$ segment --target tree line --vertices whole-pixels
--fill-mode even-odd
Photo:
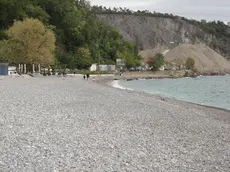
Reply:
[[[178,19],[181,17],[177,16],[172,15],[174,14],[165,13],[161,13],[153,11],[154,12],[152,12],[148,10],[140,10],[134,11],[127,8],[121,8],[123,7],[115,8],[117,7],[111,8],[109,6],[109,8],[101,6],[94,5],[96,6],[92,6],[92,11],[97,14],[120,14],[133,15],[142,16],[155,17],[173,18],[172,19],[178,18]]]
[[[105,24],[98,20],[88,1],[82,0],[19,0],[0,0],[0,61],[5,61],[13,64],[22,63],[30,64],[33,63],[39,63],[44,67],[51,64],[64,64],[71,69],[87,69],[92,63],[109,64],[115,64],[117,58],[125,59],[127,66],[134,66],[139,64],[138,50],[135,45],[130,42],[124,40],[117,30]]]

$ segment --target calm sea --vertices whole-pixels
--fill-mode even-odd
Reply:
[[[143,80],[123,81],[119,81],[119,83],[114,83],[114,87],[122,88],[131,89],[135,91],[144,92],[156,95],[159,95],[180,100],[206,105],[228,109],[230,110],[230,75],[226,76],[209,76],[211,77],[202,76],[195,78],[191,78],[169,79],[159,79]]]

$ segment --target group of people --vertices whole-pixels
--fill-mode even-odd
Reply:
[[[84,73],[83,77],[85,81],[86,78],[88,80],[90,76],[87,72],[86,76]]]
[[[90,76],[88,72],[86,75],[84,73],[83,78],[85,80],[89,80]],[[95,79],[94,78],[93,76],[93,83]]]

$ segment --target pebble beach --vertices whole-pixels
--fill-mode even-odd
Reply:
[[[105,84],[89,81],[84,81],[81,76],[69,77],[46,76],[48,77],[32,77],[16,78],[4,77],[0,81],[0,172],[30,172],[34,171],[61,172],[122,172],[126,171],[133,172],[180,172],[199,172],[203,171],[214,172],[230,172],[230,111],[188,103],[131,91],[113,88]]]

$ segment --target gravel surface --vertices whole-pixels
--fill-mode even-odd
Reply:
[[[118,172],[129,171],[135,172],[150,171],[183,172],[187,171],[230,172],[230,112],[167,100],[163,100],[153,96],[112,88],[89,81],[85,81],[77,77],[39,77],[35,78],[3,78],[0,82],[0,172],[12,172],[16,171],[25,172],[35,171],[42,172],[62,171],[67,172],[95,171],[102,172]]]

